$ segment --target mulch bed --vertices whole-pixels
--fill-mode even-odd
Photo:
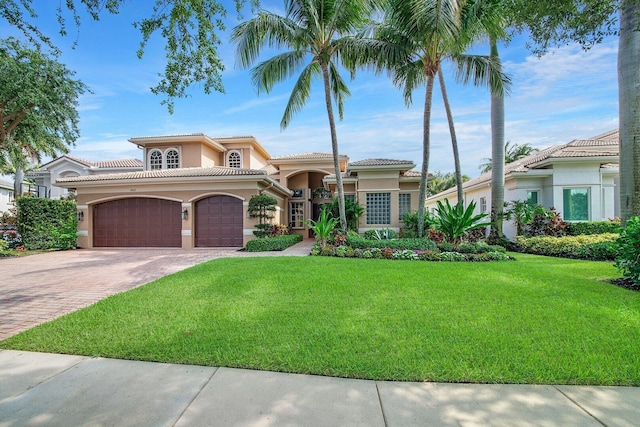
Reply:
[[[618,286],[634,291],[640,291],[640,285],[634,283],[632,280],[624,278],[618,278],[620,279],[615,279],[611,280],[611,283],[617,286]]]

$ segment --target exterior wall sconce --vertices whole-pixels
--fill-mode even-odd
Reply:
[[[188,218],[188,210],[185,208],[182,212],[182,218],[183,220],[187,220]]]
[[[84,220],[84,212],[80,210],[78,210],[77,213],[77,221],[79,221],[79,222]]]

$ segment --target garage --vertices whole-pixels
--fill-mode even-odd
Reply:
[[[229,196],[212,196],[196,202],[195,207],[195,247],[243,247],[243,205],[242,200]]]
[[[181,203],[173,201],[153,198],[128,198],[96,204],[93,208],[93,247],[182,247],[181,231],[182,227],[181,212]]]

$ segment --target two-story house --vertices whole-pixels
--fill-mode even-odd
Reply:
[[[305,220],[317,218],[321,204],[330,202],[330,195],[335,192],[335,172],[332,154],[312,153],[272,158],[263,146],[252,136],[213,138],[203,134],[191,134],[132,138],[130,142],[142,148],[144,169],[130,172],[58,177],[54,186],[76,190],[78,199],[78,246],[83,247],[240,247],[253,237],[255,219],[248,217],[247,208],[251,196],[261,193],[272,195],[278,202],[273,223],[289,225],[293,231],[307,237],[311,234]],[[419,174],[410,170],[416,165],[409,161],[387,160],[367,160],[350,164],[347,156],[340,156],[340,172],[345,178],[345,195],[358,201],[366,210],[360,221],[360,232],[370,228],[401,228],[401,212],[417,209]]]

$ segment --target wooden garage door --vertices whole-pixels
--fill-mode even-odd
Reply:
[[[129,198],[101,203],[94,206],[93,211],[93,235],[94,247],[181,247],[181,231],[182,227],[181,212],[181,206],[180,202],[149,198]]]
[[[198,201],[195,206],[195,245],[198,247],[239,247],[243,246],[243,207],[242,200],[228,196],[213,196]]]

